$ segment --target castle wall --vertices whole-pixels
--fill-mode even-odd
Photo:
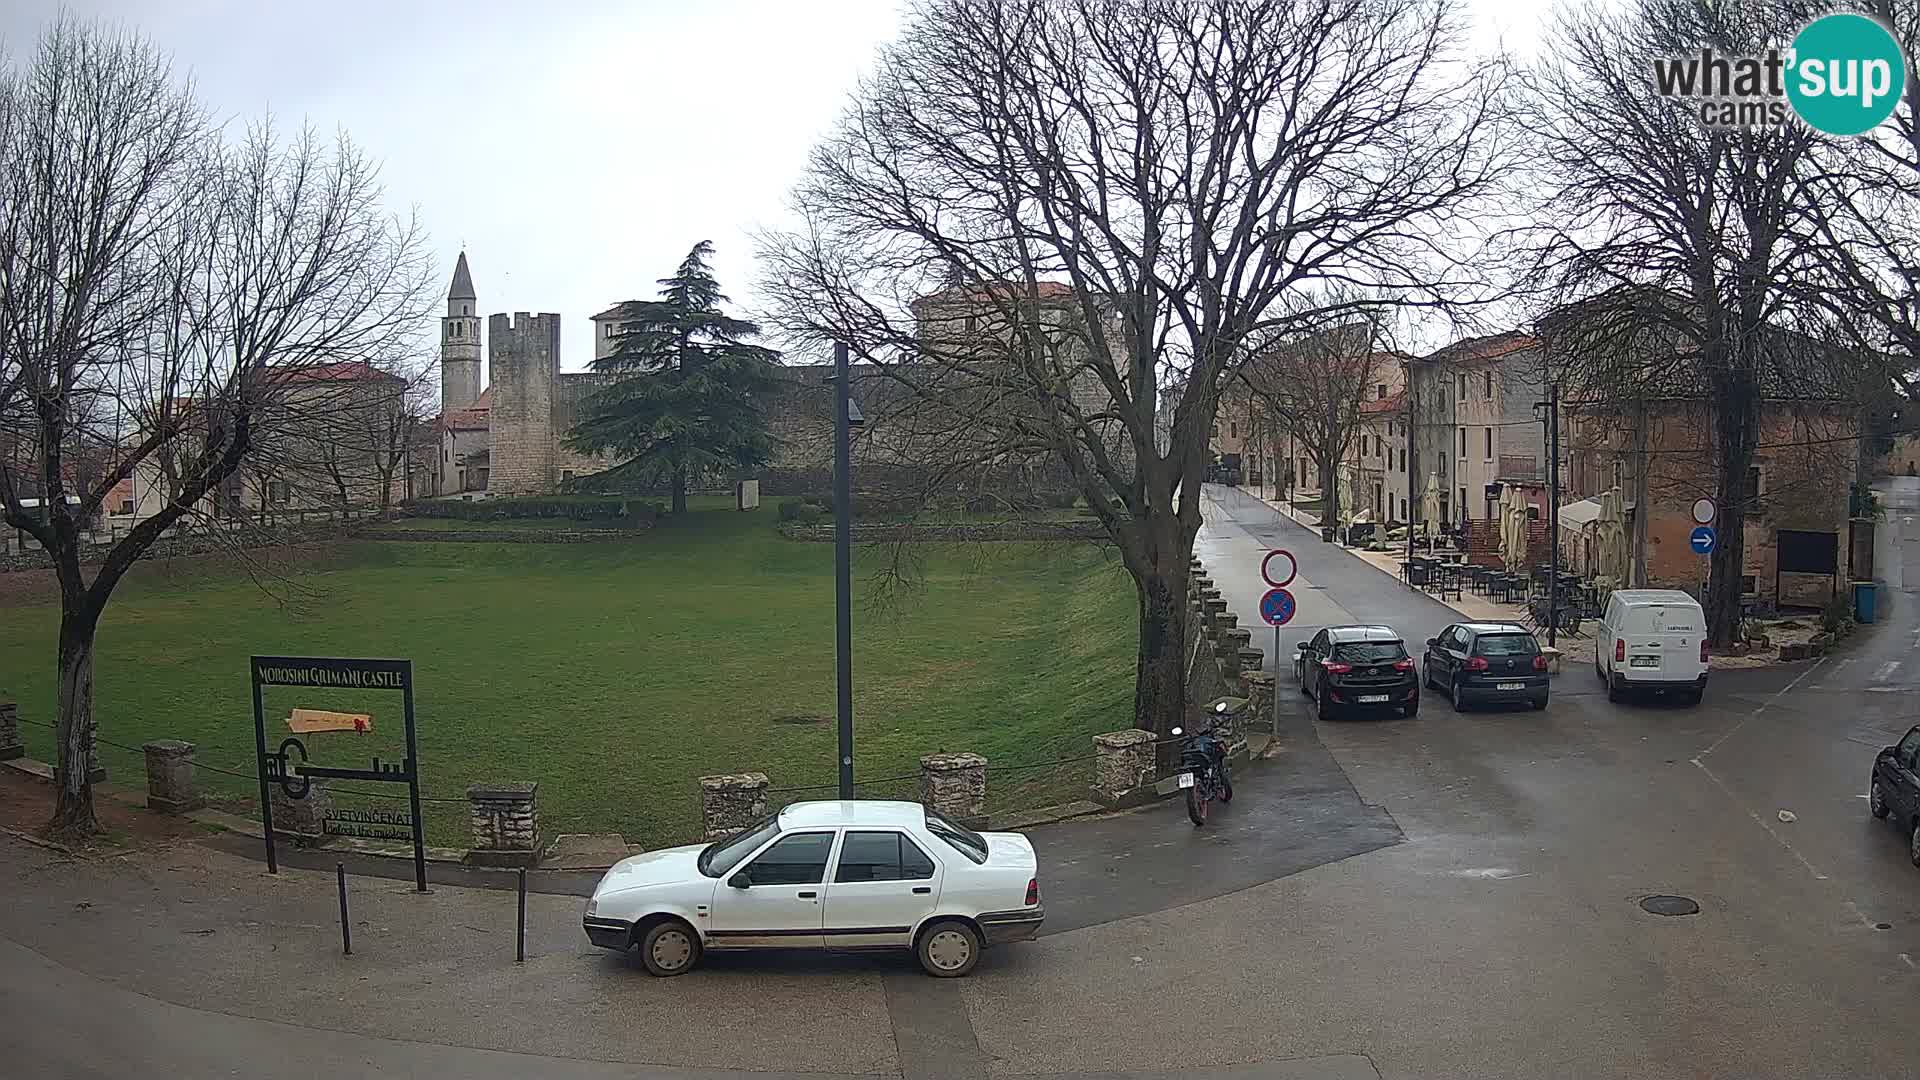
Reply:
[[[556,433],[553,421],[553,401],[560,344],[560,318],[557,314],[516,312],[511,318],[504,314],[492,315],[489,325],[490,380],[495,392],[491,416],[489,491],[498,494],[544,494],[554,491],[558,482]]]
[[[583,408],[582,403],[597,389],[611,382],[611,376],[587,372],[571,372],[558,375],[552,392],[551,413],[555,445],[553,451],[557,478],[564,482],[568,473],[578,476],[599,472],[615,463],[607,455],[585,454],[568,449],[564,444]]]

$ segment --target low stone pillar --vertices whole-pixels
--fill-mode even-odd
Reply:
[[[1201,722],[1210,724],[1214,734],[1226,744],[1230,755],[1244,755],[1247,749],[1246,736],[1248,701],[1243,698],[1229,696],[1207,702],[1202,708],[1204,715]],[[1228,706],[1224,712],[1217,711],[1220,704]]]
[[[1275,686],[1274,677],[1265,671],[1256,669],[1242,673],[1246,690],[1247,712],[1245,723],[1241,726],[1247,730],[1274,732],[1273,715]]]
[[[324,780],[310,780],[306,795],[299,799],[289,798],[279,783],[270,784],[268,789],[275,833],[291,836],[303,843],[318,840],[324,833],[323,822],[332,812],[331,797]]]
[[[1203,614],[1204,624],[1211,633],[1217,625],[1220,617],[1226,612],[1228,602],[1215,591],[1210,595],[1203,597]]]
[[[1090,798],[1105,806],[1123,806],[1148,801],[1154,798],[1155,740],[1153,733],[1138,728],[1092,736],[1096,755]]]
[[[183,814],[203,807],[206,803],[197,790],[194,762],[196,746],[188,742],[166,739],[143,743],[145,757],[148,791],[146,804],[149,809],[168,814]]]
[[[1215,618],[1215,634],[1222,634],[1237,629],[1237,615],[1230,610],[1223,610]]]
[[[700,779],[704,833],[707,839],[716,839],[740,831],[768,814],[767,790],[771,782],[764,772],[708,776]]]
[[[1237,650],[1239,665],[1239,685],[1242,696],[1250,696],[1248,675],[1262,671],[1264,663],[1264,654],[1258,649],[1246,645]]]
[[[12,701],[0,701],[0,760],[10,760],[24,756],[25,752],[24,745],[20,735],[17,716],[17,704]]]
[[[927,807],[958,823],[974,828],[984,828],[986,823],[985,801],[987,777],[987,758],[971,752],[931,753],[921,758],[919,801]]]
[[[1237,682],[1240,674],[1239,650],[1250,647],[1250,631],[1231,626],[1223,626],[1216,632],[1214,649],[1216,660],[1221,669],[1222,677],[1230,682]]]
[[[473,845],[464,858],[470,864],[490,866],[528,866],[538,860],[539,832],[537,809],[537,782],[506,782],[470,785],[468,789]]]

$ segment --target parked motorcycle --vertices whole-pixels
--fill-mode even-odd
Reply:
[[[1185,735],[1179,726],[1170,731],[1182,739],[1177,783],[1185,792],[1188,815],[1196,827],[1206,823],[1208,806],[1214,799],[1224,803],[1232,801],[1233,793],[1226,744],[1214,731],[1212,722],[1204,728]],[[1215,717],[1224,716],[1227,709],[1226,703],[1222,702],[1215,707]]]

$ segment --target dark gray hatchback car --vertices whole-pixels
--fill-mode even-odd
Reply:
[[[1548,664],[1531,632],[1517,623],[1467,622],[1450,625],[1434,638],[1428,640],[1423,666],[1425,686],[1445,692],[1458,712],[1474,704],[1524,701],[1536,710],[1545,708],[1550,696]]]
[[[1407,653],[1400,635],[1389,627],[1375,625],[1326,627],[1298,647],[1294,667],[1302,693],[1315,699],[1317,716],[1325,721],[1342,712],[1394,712],[1410,717],[1418,714],[1419,689],[1415,663]]]

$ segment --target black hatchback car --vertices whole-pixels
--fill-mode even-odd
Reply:
[[[1330,719],[1339,711],[1392,710],[1409,717],[1418,713],[1419,685],[1414,660],[1407,654],[1401,635],[1386,626],[1328,626],[1300,646],[1294,663],[1302,692],[1315,700],[1319,719]]]
[[[1909,837],[1911,860],[1920,867],[1920,726],[1914,726],[1896,745],[1887,747],[1877,755],[1870,780],[1869,803],[1872,815],[1884,819],[1890,817]]]
[[[1424,661],[1424,685],[1447,693],[1456,711],[1463,711],[1471,704],[1526,701],[1533,709],[1545,709],[1550,695],[1550,677],[1547,661],[1532,633],[1517,623],[1468,622],[1453,624],[1428,641]]]

